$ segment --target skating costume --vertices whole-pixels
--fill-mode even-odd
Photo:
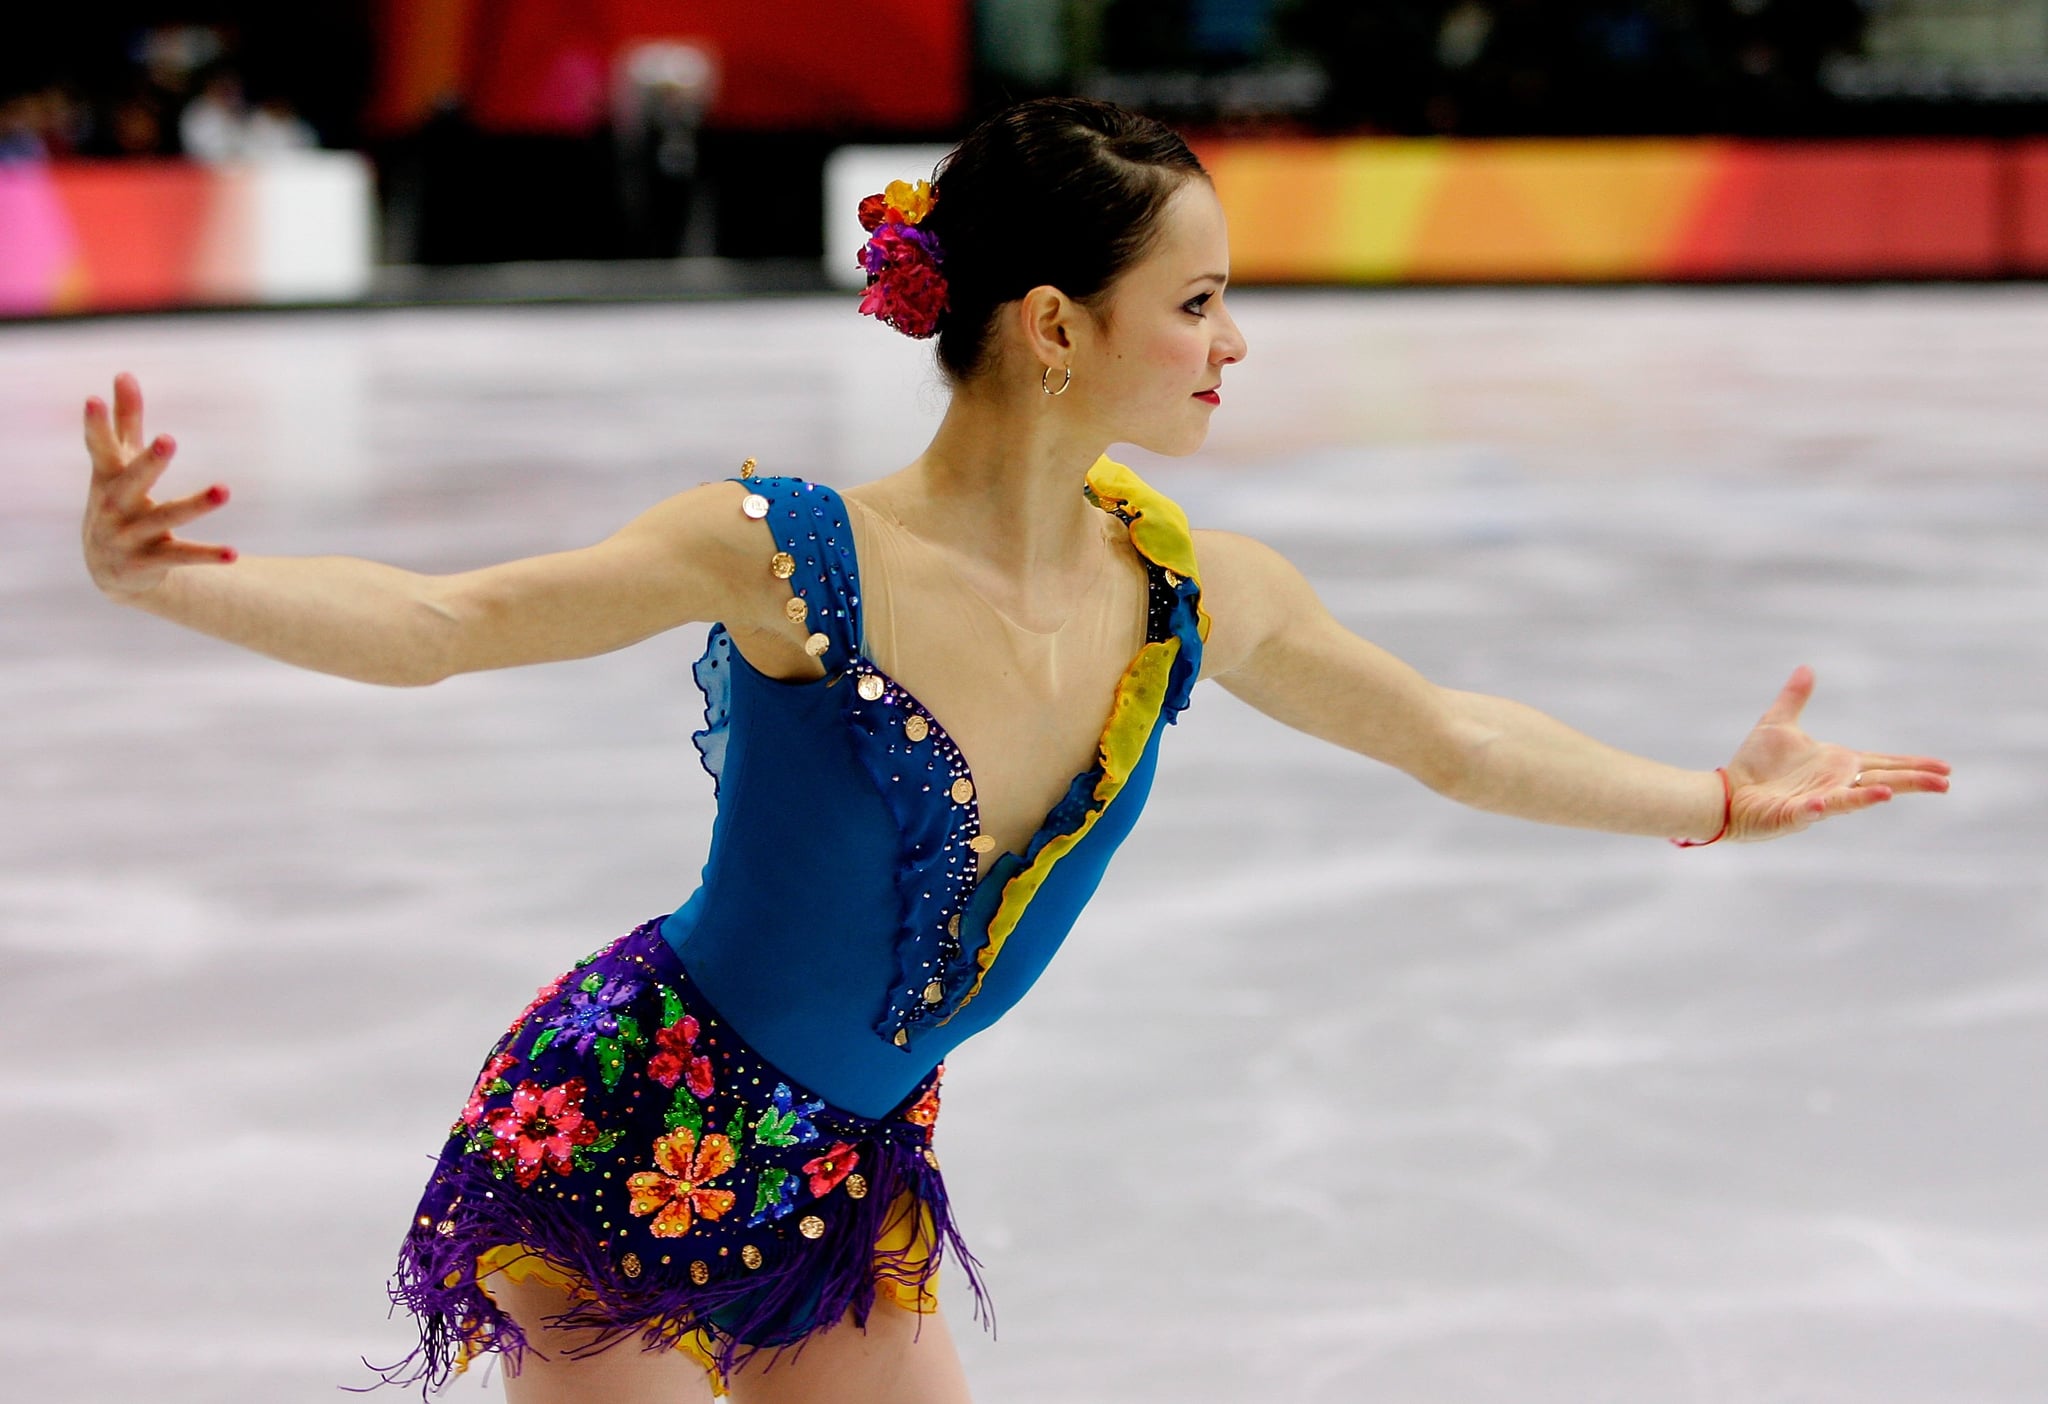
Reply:
[[[391,1290],[420,1322],[421,1348],[387,1377],[437,1383],[478,1351],[523,1349],[523,1335],[488,1290],[501,1277],[535,1277],[570,1290],[576,1306],[555,1324],[598,1328],[592,1347],[674,1344],[704,1362],[716,1385],[754,1351],[792,1345],[852,1313],[864,1325],[879,1291],[909,1309],[930,1311],[944,1248],[958,1252],[980,1311],[986,1295],[951,1214],[932,1141],[945,1055],[1020,999],[1055,953],[1147,799],[1162,731],[1187,704],[1207,630],[1191,537],[1181,511],[1106,458],[1089,471],[1087,493],[1141,575],[1123,637],[1135,640],[1094,752],[1026,842],[979,873],[980,856],[994,851],[964,754],[935,715],[885,671],[884,611],[865,628],[859,558],[847,503],[828,487],[790,478],[749,479],[742,511],[763,523],[761,567],[789,584],[788,617],[808,628],[821,679],[785,682],[758,673],[715,625],[696,668],[707,722],[695,738],[719,801],[701,888],[675,912],[647,920],[543,989],[489,1053],[417,1210]]]

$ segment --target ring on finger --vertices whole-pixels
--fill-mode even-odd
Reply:
[[[1864,772],[1859,770],[1852,778],[1850,782],[1850,787],[1855,787],[1860,786],[1863,779]]]

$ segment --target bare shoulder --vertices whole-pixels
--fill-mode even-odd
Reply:
[[[808,629],[791,618],[786,608],[793,594],[786,572],[778,574],[774,564],[781,548],[766,520],[749,515],[744,506],[755,490],[745,482],[727,480],[681,493],[650,510],[640,521],[666,559],[695,561],[698,578],[694,586],[715,602],[707,618],[724,624],[743,656],[760,671],[774,677],[796,680],[818,675],[821,666],[803,647]]]
[[[1202,677],[1222,677],[1238,669],[1286,617],[1298,616],[1304,608],[1320,610],[1312,589],[1298,569],[1275,549],[1254,538],[1227,531],[1196,529],[1192,533],[1201,574],[1203,609],[1211,618],[1211,630],[1204,649]]]
[[[775,548],[766,524],[747,515],[742,506],[751,491],[743,482],[711,482],[676,494],[645,510],[612,538],[654,576],[681,580],[686,593],[699,604],[692,613],[705,620],[751,627],[779,617],[780,597],[789,593],[773,575],[768,564]]]

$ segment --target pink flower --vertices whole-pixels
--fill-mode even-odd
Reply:
[[[517,1064],[518,1059],[501,1052],[492,1057],[480,1074],[461,1116],[462,1124],[474,1128],[483,1117],[485,1100],[489,1094],[489,1088],[503,1077],[504,1073]]]
[[[934,334],[938,319],[948,306],[946,281],[936,269],[926,264],[891,266],[874,278],[858,309],[863,313],[876,316],[885,323],[914,338],[925,338]]]
[[[558,995],[568,978],[569,972],[564,972],[548,984],[540,988],[533,999],[507,1029],[508,1034],[518,1029],[544,1004]]]

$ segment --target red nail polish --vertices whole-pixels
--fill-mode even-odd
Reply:
[[[237,553],[231,548],[221,550],[220,559],[224,562],[231,563],[237,559]]]
[[[209,501],[216,504],[226,502],[228,495],[227,489],[221,485],[213,485],[207,491],[206,496]]]

